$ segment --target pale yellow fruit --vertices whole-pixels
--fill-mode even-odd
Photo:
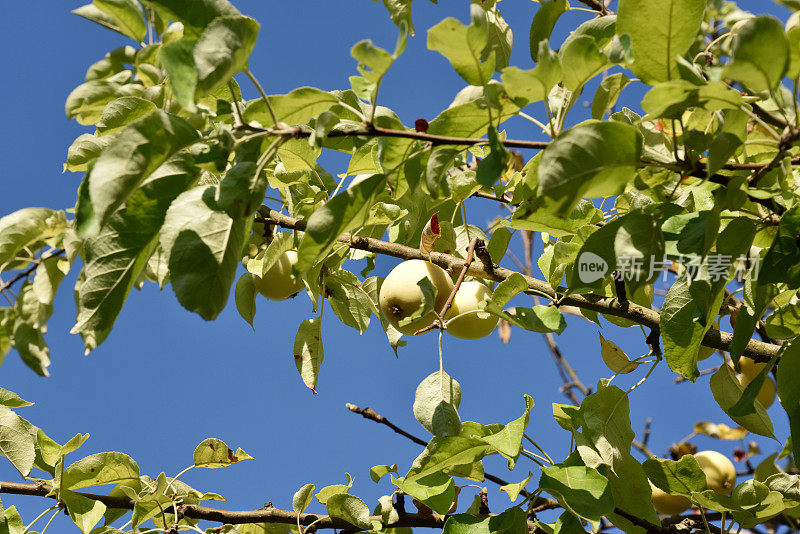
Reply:
[[[707,482],[707,488],[724,495],[730,494],[735,486],[736,480],[736,473],[734,465],[727,457],[717,451],[707,450],[696,453],[693,455],[706,476]]]
[[[457,338],[470,340],[482,338],[490,334],[494,329],[498,321],[498,317],[492,316],[481,318],[477,315],[481,310],[478,304],[491,298],[492,294],[489,288],[478,282],[471,281],[462,283],[447,314],[447,332]]]
[[[424,301],[423,293],[417,282],[427,277],[436,290],[434,309],[440,312],[453,289],[453,282],[445,271],[438,266],[426,261],[414,259],[402,262],[389,273],[382,284],[379,296],[379,305],[384,318],[403,334],[413,335],[416,331],[432,324],[436,315],[432,312],[403,326],[399,325],[400,321],[412,315],[420,309]]]
[[[775,383],[771,377],[767,375],[757,396],[757,399],[765,409],[770,407],[773,403],[776,397],[776,387]],[[753,379],[744,374],[739,374],[735,376],[739,382],[743,387],[747,387]]]
[[[671,516],[679,514],[691,507],[691,500],[682,495],[673,495],[663,491],[651,483],[652,499],[654,507],[658,513]]]
[[[767,363],[755,362],[750,358],[742,356],[744,357],[740,357],[738,361],[741,373],[748,379],[748,383],[754,379],[761,371],[766,365]]]
[[[290,250],[281,255],[272,267],[263,276],[253,275],[253,280],[256,287],[259,292],[268,299],[277,301],[284,300],[296,294],[302,289],[303,285],[299,279],[295,281],[291,278],[292,267],[297,261],[297,254],[295,250]]]

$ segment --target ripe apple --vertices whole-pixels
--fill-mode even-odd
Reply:
[[[671,516],[679,514],[691,507],[691,503],[690,499],[682,495],[673,495],[665,492],[650,482],[652,496],[651,496],[654,507],[658,513]]]
[[[489,335],[494,329],[498,321],[498,317],[492,316],[481,318],[477,315],[481,310],[478,304],[491,298],[492,294],[491,290],[479,282],[470,281],[462,283],[447,314],[447,332],[455,337],[462,339],[478,339]]]
[[[424,297],[421,289],[416,283],[426,277],[432,284],[436,290],[436,294],[434,308],[438,311],[442,309],[449,295],[453,289],[453,283],[448,274],[440,267],[430,262],[415,259],[402,262],[391,271],[384,280],[379,295],[379,305],[385,319],[402,333],[408,335],[413,335],[416,331],[433,323],[436,317],[433,311],[403,326],[399,325],[400,321],[412,315],[423,305]]]
[[[736,482],[736,473],[734,465],[727,457],[717,451],[709,450],[696,453],[693,455],[706,476],[707,482],[707,488],[715,491],[720,494],[727,495],[732,492]]]
[[[740,357],[738,362],[741,373],[748,379],[748,383],[754,379],[757,375],[766,365],[766,363],[756,362],[750,358],[742,356]]]
[[[291,274],[293,265],[297,262],[297,253],[293,250],[289,250],[280,256],[275,263],[263,276],[253,275],[253,280],[256,287],[259,292],[268,299],[277,301],[284,300],[296,294],[302,289],[303,285],[300,280],[292,280]]]
[[[740,357],[739,362],[741,373],[736,375],[738,382],[746,388],[764,367],[767,363],[755,362],[751,358],[744,357]],[[757,396],[757,399],[765,409],[771,406],[774,402],[776,395],[776,386],[774,381],[771,376],[766,376],[763,384]]]
[[[769,408],[773,403],[776,397],[776,387],[775,383],[771,377],[767,376],[764,381],[760,390],[757,395],[757,399],[765,409]],[[753,379],[744,374],[739,374],[735,376],[742,386],[747,387]]]

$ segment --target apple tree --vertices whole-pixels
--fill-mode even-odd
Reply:
[[[31,371],[47,377],[51,353],[44,336],[58,287],[68,272],[80,272],[74,291],[78,314],[71,332],[80,335],[88,354],[109,337],[131,290],[149,284],[170,288],[185,309],[211,322],[230,303],[250,325],[258,313],[276,314],[289,298],[310,299],[314,311],[295,331],[293,356],[302,383],[315,392],[324,361],[323,316],[363,332],[371,322],[384,329],[388,351],[401,354],[421,336],[439,336],[439,369],[417,387],[412,414],[431,435],[421,441],[370,409],[348,408],[425,446],[421,455],[369,469],[388,494],[369,504],[351,492],[350,484],[285,488],[293,509],[221,510],[202,503],[222,499],[218,493],[197,491],[179,479],[188,469],[221,468],[252,458],[214,437],[197,445],[190,468],[148,477],[127,453],[109,452],[80,456],[85,434],[60,444],[20,415],[29,403],[8,389],[0,389],[0,452],[19,472],[24,482],[0,482],[0,494],[39,495],[46,508],[40,516],[23,519],[14,505],[2,509],[0,533],[44,532],[62,511],[85,534],[133,532],[296,533],[325,529],[406,534],[415,528],[443,529],[448,534],[614,531],[642,533],[797,531],[800,524],[800,477],[793,461],[800,452],[800,161],[800,13],[785,21],[749,13],[723,0],[580,0],[580,7],[560,0],[534,2],[528,43],[533,69],[509,65],[513,36],[496,0],[439,6],[444,20],[415,36],[411,0],[382,1],[397,30],[396,46],[388,51],[365,39],[351,47],[356,70],[348,86],[330,92],[306,86],[271,95],[247,64],[259,36],[259,23],[225,0],[95,0],[73,12],[119,34],[121,46],[89,66],[83,83],[66,98],[66,116],[89,128],[68,147],[65,170],[83,175],[73,209],[25,208],[0,218],[0,357],[14,350]],[[553,404],[552,415],[571,443],[568,449],[546,451],[529,423],[534,398],[520,398],[521,416],[505,424],[461,420],[461,386],[445,369],[441,346],[443,336],[477,340],[497,329],[503,337],[524,329],[544,336],[564,377],[567,404]],[[772,438],[773,455],[740,473],[726,456],[678,442],[669,458],[655,457],[631,429],[629,402],[645,391],[652,373],[671,373],[690,383],[709,373],[712,396],[735,425],[701,423],[694,430],[724,440],[751,434]],[[380,101],[382,81],[411,39],[426,39],[429,50],[446,58],[466,85],[434,119],[405,124]],[[559,351],[556,338],[576,319],[640,332],[645,355],[632,358],[603,334],[590,352],[608,366],[608,377],[587,388]],[[467,216],[465,202],[504,205],[504,214],[482,228]],[[562,43],[550,37],[557,20],[570,9],[585,16]],[[503,124],[513,116],[531,121],[535,139],[511,139]],[[463,490],[486,480],[502,485],[507,502]],[[495,455],[507,461],[510,481],[484,471],[483,459]],[[321,166],[330,151],[346,155],[350,163],[332,173]],[[591,119],[579,120],[576,105],[591,90]],[[645,95],[635,106],[617,106],[628,87]],[[383,278],[372,272],[389,257],[402,260]],[[616,376],[633,372],[638,379],[631,388],[620,388]],[[788,435],[777,435],[771,417],[788,418]],[[253,87],[260,97],[244,100],[240,83]],[[511,243],[522,243],[524,262],[509,253]],[[536,234],[545,245],[538,258],[532,254]],[[671,281],[667,292],[655,286],[662,275]]]

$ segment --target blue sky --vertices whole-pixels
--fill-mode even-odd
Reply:
[[[376,320],[362,336],[327,314],[323,329],[326,356],[316,397],[301,382],[292,359],[292,343],[298,324],[312,315],[311,302],[303,296],[282,304],[260,300],[254,331],[238,316],[232,301],[217,321],[208,323],[182,309],[169,288],[134,291],[107,342],[86,358],[80,337],[68,335],[76,314],[71,288],[77,273],[73,271],[60,290],[47,336],[52,354],[51,378],[35,376],[11,353],[2,365],[2,386],[38,403],[20,413],[61,443],[80,431],[93,436],[73,458],[113,449],[130,454],[146,474],[174,474],[191,463],[193,448],[206,437],[218,437],[249,452],[257,460],[222,470],[189,472],[184,480],[201,490],[220,492],[230,500],[220,506],[235,509],[260,508],[267,500],[282,508],[291,508],[291,495],[307,481],[321,486],[343,482],[346,470],[356,477],[354,492],[373,506],[377,497],[392,491],[388,480],[373,485],[367,472],[372,465],[397,462],[402,474],[420,449],[388,430],[347,412],[345,402],[372,407],[405,429],[424,437],[425,433],[410,413],[415,387],[438,366],[435,334],[411,340],[396,360]],[[0,72],[5,73],[0,93],[6,127],[0,130],[0,160],[4,163],[0,216],[27,206],[72,207],[81,175],[60,172],[71,140],[89,130],[64,118],[64,99],[83,79],[86,67],[127,39],[69,14],[70,4],[15,3],[0,19]],[[385,48],[393,48],[397,31],[380,2],[313,0],[285,2],[240,0],[234,5],[261,23],[261,33],[250,67],[270,93],[284,93],[305,84],[328,90],[348,88],[348,76],[358,73],[348,51],[355,42],[368,37]],[[520,415],[525,392],[536,400],[528,433],[557,459],[566,453],[570,437],[552,421],[551,402],[568,402],[558,391],[561,382],[541,335],[514,329],[510,345],[503,345],[494,334],[473,343],[445,337],[445,369],[463,385],[462,418],[487,423],[508,421]],[[448,15],[467,20],[468,7],[414,2],[416,35],[384,81],[380,99],[410,125],[419,117],[432,119],[464,85],[443,57],[426,49],[425,30]],[[698,386],[672,384],[674,376],[663,363],[632,397],[632,426],[640,437],[646,417],[654,418],[650,446],[659,455],[690,432],[694,421],[731,422],[713,401],[704,376]],[[610,374],[600,360],[596,326],[570,317],[568,329],[556,340],[587,386]],[[516,34],[512,64],[531,69],[526,35],[537,4],[522,0],[505,0],[500,8]],[[634,356],[648,351],[639,329],[624,330],[605,324],[603,334]],[[536,468],[522,460],[511,474],[503,461],[489,459],[486,470],[516,483]],[[38,498],[3,496],[3,504],[21,507],[26,524],[46,506]],[[469,223],[483,226],[499,213],[499,206],[468,205]],[[507,124],[510,137],[537,138],[534,125],[516,119]],[[570,12],[556,26],[555,43],[588,14]],[[742,1],[741,6],[787,18],[788,11],[771,3]],[[730,454],[736,443],[697,438],[696,445]],[[499,512],[509,503],[490,483],[490,507]],[[789,433],[781,410],[772,408],[778,437]],[[19,480],[9,464],[0,461],[0,480]],[[642,89],[632,87],[620,103],[634,107]],[[385,274],[397,261],[381,257],[376,273]],[[642,376],[640,371],[618,382],[630,386]],[[246,97],[255,98],[251,85],[240,79]],[[338,158],[329,169],[334,174],[346,169]],[[533,105],[528,112],[542,119],[544,110]],[[769,454],[778,445],[759,439]]]

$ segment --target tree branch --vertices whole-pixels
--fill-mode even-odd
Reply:
[[[565,295],[554,292],[549,283],[523,274],[530,290],[558,299],[560,303],[605,314],[624,318],[650,328],[659,327],[660,315],[656,310],[630,302],[627,306],[622,306],[616,298],[602,296],[591,294],[573,294]],[[397,243],[388,242],[377,239],[343,234],[337,238],[337,242],[348,245],[353,248],[404,259],[429,259],[417,249]],[[258,221],[277,225],[289,229],[302,230],[306,229],[306,221],[282,214],[263,205],[259,211]],[[742,353],[757,362],[767,362],[779,351],[779,346],[751,339]],[[467,270],[468,275],[500,282],[512,275],[514,271],[500,267],[493,268],[490,273],[482,263],[473,262]],[[704,336],[702,344],[709,347],[727,351],[732,341],[732,334],[711,328]],[[433,252],[429,260],[451,273],[458,272],[465,264],[464,260],[448,254]],[[560,293],[566,291],[559,288]]]
[[[480,146],[489,144],[489,140],[485,138],[468,138],[430,134],[413,130],[402,130],[385,128],[374,126],[347,130],[334,130],[328,133],[327,137],[331,138],[344,137],[388,137],[412,139],[430,143],[434,146],[446,145],[467,146]],[[313,131],[307,128],[299,127],[267,128],[259,128],[245,124],[244,129],[263,133],[269,136],[299,138],[306,138],[311,136]],[[540,141],[501,139],[500,141],[505,147],[512,148],[535,149],[541,150],[547,147],[550,143],[546,141]]]
[[[7,282],[3,283],[0,283],[0,291],[4,291],[20,280],[27,277],[35,271],[42,262],[53,257],[63,255],[65,251],[64,249],[56,249],[46,256],[41,256],[38,258],[34,258],[26,269],[16,275]]]
[[[177,508],[177,516],[230,524],[255,523],[274,523],[296,525],[298,521],[298,514],[292,511],[268,507],[256,510],[236,511],[224,510],[197,505],[179,504]],[[307,513],[300,513],[299,518],[300,524],[306,526],[314,522],[316,529],[328,529],[332,528],[358,531],[362,529],[342,519],[330,516]],[[45,484],[16,483],[0,481],[0,493],[46,497],[55,499],[57,495],[48,495],[54,488]],[[390,526],[395,527],[416,527],[443,528],[445,519],[434,515],[408,514],[401,516],[399,521]],[[79,495],[105,504],[108,508],[132,510],[135,502],[124,497],[75,492]],[[169,506],[164,511],[172,514],[176,512],[175,507]],[[372,516],[372,520],[381,521],[381,516]]]

